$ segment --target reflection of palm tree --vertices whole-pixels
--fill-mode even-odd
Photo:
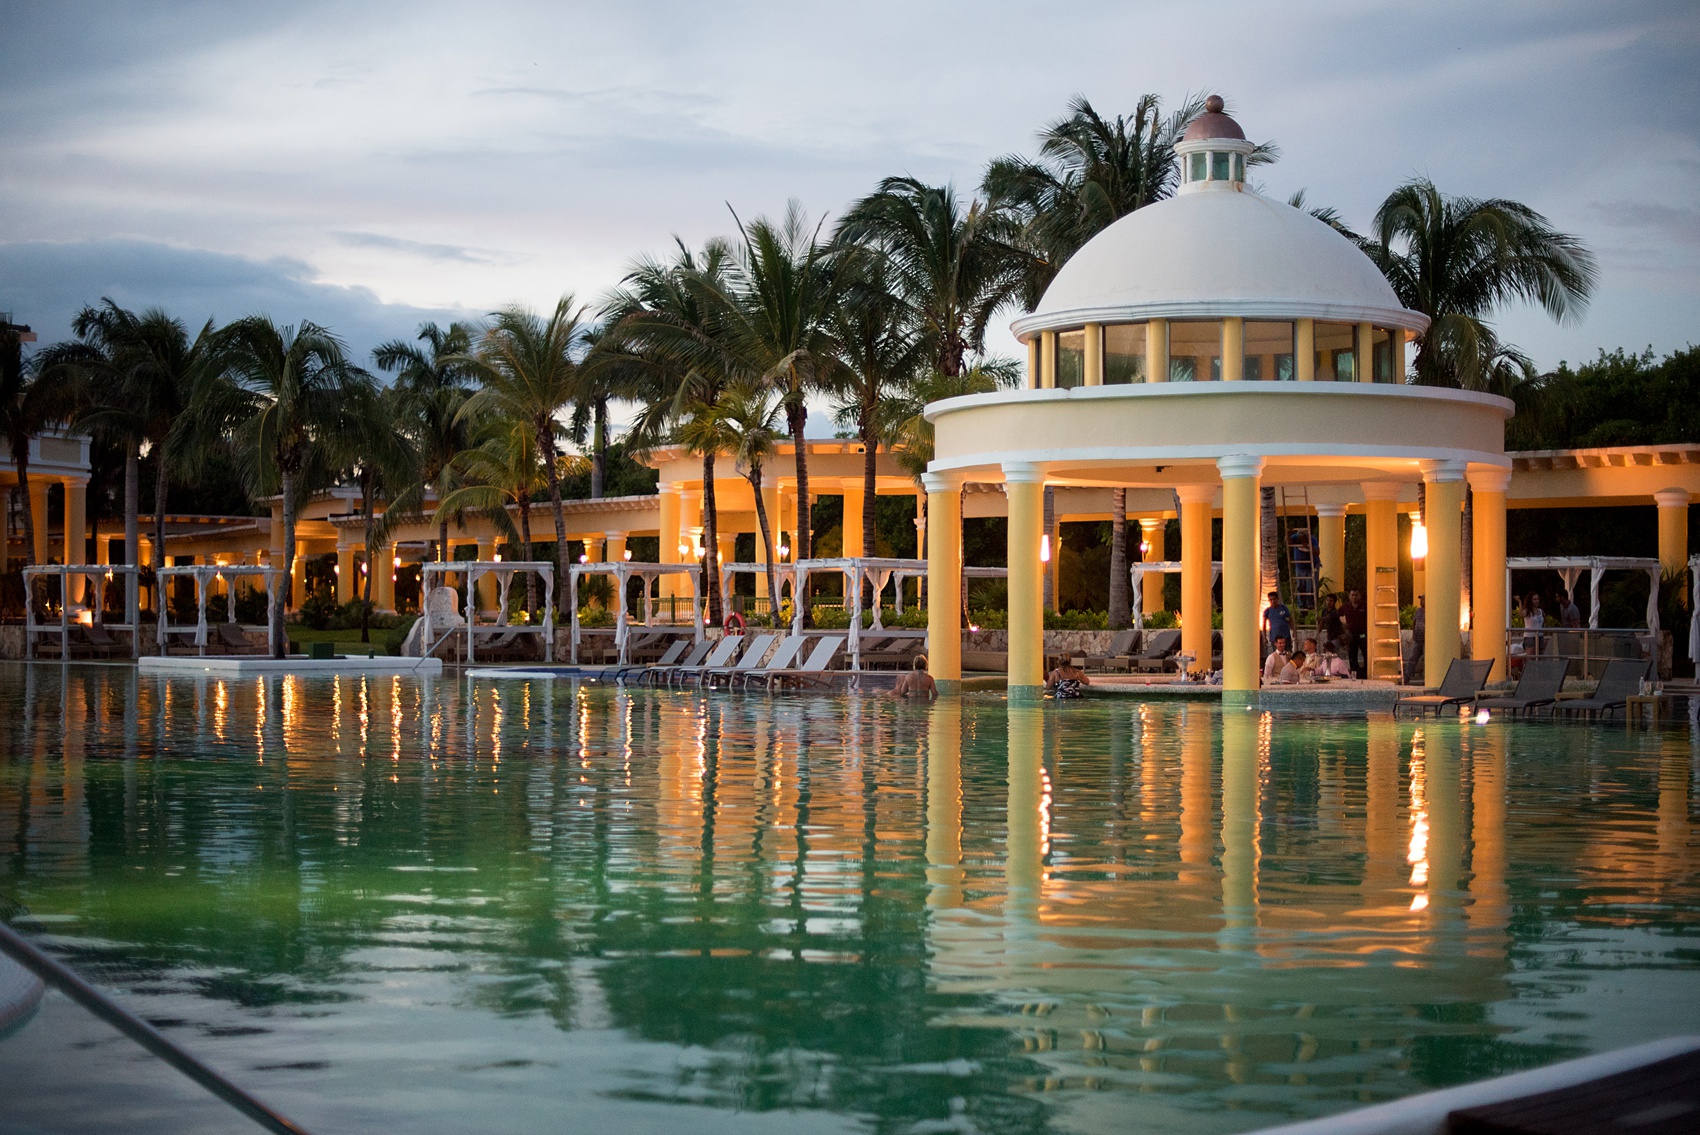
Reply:
[[[1584,311],[1597,276],[1596,261],[1579,239],[1553,230],[1542,215],[1516,201],[1445,196],[1428,179],[1416,179],[1396,189],[1382,204],[1375,219],[1375,239],[1365,248],[1389,280],[1403,305],[1429,316],[1431,325],[1418,342],[1413,367],[1418,384],[1483,389],[1522,368],[1503,366],[1522,357],[1510,358],[1485,318],[1498,307],[1517,301],[1534,302],[1561,323]]]

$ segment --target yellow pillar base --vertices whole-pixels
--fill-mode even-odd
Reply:
[[[1208,671],[1212,658],[1212,520],[1215,485],[1183,485],[1176,490],[1181,502],[1182,566],[1182,600],[1181,605],[1182,653],[1193,657],[1188,664],[1189,673]]]
[[[1450,664],[1461,655],[1460,615],[1461,597],[1461,514],[1466,466],[1457,460],[1423,463],[1426,486],[1426,516],[1429,545],[1426,568],[1424,680],[1429,687],[1439,687]]]
[[[1260,687],[1259,644],[1260,535],[1259,530],[1261,457],[1235,455],[1219,459],[1217,465],[1223,479],[1223,563],[1222,580],[1223,602],[1223,694],[1255,692]]]
[[[1506,563],[1506,494],[1510,479],[1509,469],[1474,470],[1468,475],[1473,494],[1472,566],[1471,655],[1475,660],[1492,659],[1491,682],[1508,678]]]

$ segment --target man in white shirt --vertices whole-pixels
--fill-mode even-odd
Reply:
[[[1279,678],[1282,668],[1287,661],[1288,650],[1286,637],[1278,637],[1273,644],[1273,648],[1266,659],[1263,671],[1263,682],[1268,683],[1273,683]]]

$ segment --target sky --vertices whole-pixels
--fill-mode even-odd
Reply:
[[[429,319],[476,318],[509,303],[548,308],[565,292],[594,305],[637,258],[730,232],[738,216],[779,215],[793,198],[813,217],[830,218],[889,174],[974,190],[989,158],[1036,151],[1035,135],[1081,94],[1103,113],[1127,113],[1145,91],[1175,105],[1191,92],[1222,92],[1250,138],[1276,141],[1282,158],[1259,174],[1265,192],[1284,198],[1300,187],[1362,229],[1394,185],[1421,174],[1450,194],[1519,199],[1588,244],[1601,260],[1601,283],[1585,317],[1562,326],[1526,307],[1499,312],[1494,322],[1543,369],[1617,347],[1671,352],[1700,339],[1700,4],[1676,2],[1425,3],[881,3],[408,3],[0,2],[0,307],[50,341],[66,336],[75,310],[106,295],[132,307],[160,306],[195,326],[258,312],[330,326],[360,355]],[[1018,353],[1001,317],[989,348]]]

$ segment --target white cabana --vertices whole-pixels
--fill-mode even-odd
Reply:
[[[1183,569],[1180,561],[1135,562],[1130,566],[1131,586],[1130,603],[1133,628],[1142,631],[1144,626],[1143,594],[1144,578],[1147,574],[1179,574]],[[1221,574],[1222,565],[1219,560],[1211,563],[1213,588]]]
[[[569,568],[569,606],[571,613],[571,660],[577,665],[581,636],[578,597],[578,580],[585,575],[608,575],[616,580],[615,639],[619,662],[623,665],[629,662],[629,621],[626,609],[627,581],[635,577],[642,580],[644,597],[643,626],[653,626],[655,621],[654,581],[669,575],[685,577],[691,588],[693,634],[696,641],[701,642],[704,636],[702,598],[698,592],[698,576],[702,565],[694,563],[655,563],[617,561],[576,564]]]
[[[502,645],[524,635],[538,635],[544,661],[553,661],[554,563],[546,561],[451,561],[429,561],[421,565],[421,592],[428,602],[433,592],[432,579],[454,574],[465,574],[465,611],[463,620],[435,641],[423,641],[422,656],[429,656],[450,634],[465,633],[465,662],[474,663],[477,637],[500,638]],[[542,578],[546,589],[541,622],[534,624],[515,624],[508,622],[508,599],[515,572],[536,574]],[[477,580],[486,575],[495,575],[498,587],[497,622],[480,624],[477,620]],[[422,612],[421,619],[429,617]]]
[[[60,658],[68,657],[71,630],[74,626],[99,624],[107,631],[129,632],[131,657],[139,655],[139,608],[138,567],[131,565],[80,565],[46,564],[26,566],[22,572],[26,596],[26,657],[33,659],[36,639],[39,634],[57,633],[60,639]],[[57,578],[60,582],[59,619],[57,625],[36,622],[34,581],[41,578]],[[104,583],[116,575],[125,577],[124,622],[108,623],[102,619]],[[73,601],[69,593],[73,579],[85,580],[84,602]],[[87,602],[86,590],[93,590],[97,597],[92,604]]]
[[[732,578],[737,575],[750,575],[758,579],[766,580],[768,565],[754,562],[724,562],[720,564],[721,592],[723,600],[731,595]],[[782,593],[785,585],[793,580],[793,566],[788,563],[776,563],[772,565],[777,586]],[[776,611],[778,606],[777,597],[773,597],[770,601]]]
[[[1656,637],[1659,631],[1659,602],[1662,573],[1660,560],[1647,558],[1603,557],[1516,557],[1506,559],[1507,627],[1510,623],[1511,605],[1514,601],[1511,581],[1513,571],[1552,570],[1560,575],[1567,593],[1574,599],[1574,588],[1583,570],[1590,573],[1588,628],[1599,629],[1601,583],[1604,572],[1614,570],[1646,572],[1651,583],[1646,616],[1648,633]]]
[[[1700,676],[1700,556],[1691,556],[1688,562],[1691,589],[1690,600],[1691,615],[1689,633],[1689,658],[1696,661],[1696,674]]]
[[[208,643],[207,611],[211,583],[224,580],[227,590],[227,621],[235,625],[236,579],[245,575],[262,577],[267,596],[267,612],[271,612],[278,599],[276,583],[284,574],[283,569],[257,565],[238,564],[234,565],[176,565],[159,568],[156,606],[159,612],[158,629],[158,653],[163,656],[168,653],[169,636],[173,634],[192,634],[198,654],[205,656]],[[190,578],[195,581],[197,618],[194,624],[173,625],[169,621],[169,586],[172,578]],[[266,620],[268,654],[276,655],[276,632],[272,618]]]
[[[794,566],[794,634],[803,634],[809,574],[820,572],[839,572],[845,580],[845,605],[850,614],[848,635],[852,669],[859,671],[862,603],[862,583],[873,585],[875,600],[872,611],[872,630],[883,630],[879,597],[896,572],[919,574],[927,570],[926,560],[885,558],[852,557],[799,560]]]

